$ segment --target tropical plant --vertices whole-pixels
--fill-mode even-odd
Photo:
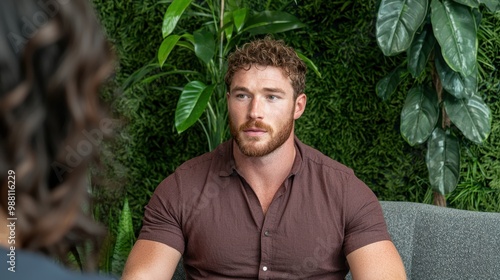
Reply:
[[[132,221],[132,216],[127,197],[124,197],[123,206],[119,217],[118,224],[114,221],[109,220],[108,225],[110,225],[109,234],[105,242],[104,247],[101,253],[100,268],[101,271],[114,275],[121,275],[126,261],[131,250],[135,242],[135,236]],[[111,220],[115,215],[110,215]]]
[[[404,138],[411,146],[427,142],[426,160],[430,183],[434,192],[434,205],[446,206],[445,196],[456,188],[459,178],[460,164],[460,142],[457,136],[458,130],[467,139],[478,144],[483,143],[490,133],[492,116],[489,108],[478,91],[478,81],[483,70],[478,62],[478,33],[484,8],[483,3],[490,12],[500,11],[500,0],[381,0],[376,20],[376,36],[377,42],[384,55],[391,56],[406,52],[406,61],[377,83],[377,96],[387,101],[395,91],[402,80],[411,75],[416,80],[414,85],[408,92],[401,114],[400,132]]]
[[[281,11],[270,11],[254,12],[243,6],[243,1],[236,0],[220,1],[210,0],[199,3],[191,0],[172,0],[165,13],[162,25],[162,35],[164,39],[157,52],[157,62],[151,63],[135,72],[125,84],[127,87],[137,81],[141,83],[148,82],[160,77],[176,74],[184,75],[188,81],[181,90],[175,113],[175,127],[178,133],[182,133],[197,122],[201,125],[206,136],[209,150],[213,149],[225,139],[227,134],[227,111],[225,101],[225,90],[224,76],[226,65],[225,59],[235,46],[256,35],[271,34],[288,31],[305,27],[294,15]],[[203,66],[203,71],[187,70],[179,70],[167,60],[175,46],[184,48],[193,53]],[[183,17],[195,17],[209,19],[199,29],[190,33],[186,31],[181,34],[174,34],[178,21]],[[299,57],[319,75],[320,75],[314,63],[302,54],[298,53]],[[150,72],[158,68],[162,68],[161,72],[143,79]],[[205,111],[205,119],[200,119]]]

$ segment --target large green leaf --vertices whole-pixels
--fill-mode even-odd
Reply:
[[[389,56],[398,54],[408,49],[413,39],[416,32],[423,22],[427,14],[428,0],[382,0],[379,7],[376,24],[376,36],[377,42],[384,55]]]
[[[245,27],[242,32],[248,31],[251,35],[264,34],[269,34],[283,32],[291,30],[305,27],[306,25],[302,23],[294,16],[288,13],[279,11],[263,11],[252,16],[248,20]]]
[[[206,86],[205,84],[200,81],[190,81],[184,88],[179,98],[176,109],[175,114],[175,125],[178,133],[181,133],[187,129],[195,123],[199,118],[205,109],[212,94],[214,90],[215,85]]]
[[[162,27],[162,34],[163,38],[164,38],[171,34],[172,32],[175,28],[177,24],[177,23],[187,7],[191,4],[192,0],[174,0],[169,6],[166,11],[164,17]]]
[[[379,97],[384,101],[387,101],[396,90],[396,89],[400,82],[401,82],[403,73],[406,71],[404,67],[399,66],[388,74],[387,76],[383,78],[377,83],[376,88],[376,92]]]
[[[479,1],[477,0],[453,0],[453,1],[469,7],[474,8],[478,8],[479,6]]]
[[[480,3],[486,5],[489,10],[493,13],[499,11],[500,9],[500,1],[498,0],[479,0]]]
[[[478,144],[483,142],[489,136],[491,129],[491,124],[492,116],[488,106],[479,95],[474,95],[468,99],[458,99],[448,94],[445,99],[444,104],[447,113],[450,119],[460,130],[466,138]]]
[[[447,64],[441,56],[440,52],[436,52],[435,59],[436,70],[440,78],[443,87],[447,92],[451,94],[458,99],[467,98],[467,99],[471,97],[477,93],[477,67],[469,76],[465,77],[461,74],[452,70]]]
[[[165,62],[170,54],[172,50],[180,39],[180,35],[173,35],[166,37],[163,41],[158,51],[158,58],[159,66],[162,67]]]
[[[432,133],[435,127],[439,117],[439,112],[437,95],[435,91],[421,85],[411,89],[408,93],[404,106],[401,113],[401,124],[400,128],[403,138],[411,145],[424,143]]]
[[[124,203],[119,220],[118,227],[118,232],[115,243],[112,257],[111,266],[112,273],[115,275],[120,275],[123,270],[125,263],[130,252],[133,246],[135,241],[135,237],[134,232],[132,221],[132,215],[129,206],[128,200],[129,199],[125,198]]]
[[[428,147],[426,157],[426,161],[429,174],[429,179],[433,190],[444,195],[451,192],[455,189],[459,179],[460,161],[460,146],[457,138],[448,131],[445,131],[439,127],[436,127],[428,141]]]
[[[477,32],[476,21],[470,8],[449,0],[432,0],[431,5],[431,21],[433,26],[434,34],[441,47],[442,54],[444,59],[453,70],[461,73],[465,76],[469,76],[474,70],[476,66],[477,54]]]
[[[193,35],[194,35],[194,48],[196,56],[202,60],[206,65],[210,62],[214,56],[215,52],[215,42],[214,35],[210,32],[205,29],[200,29],[202,30],[195,31]]]
[[[424,28],[420,34],[417,34],[410,47],[407,52],[408,60],[408,70],[414,78],[417,78],[422,72],[425,68],[433,49],[436,41],[434,35],[430,26],[429,25]]]

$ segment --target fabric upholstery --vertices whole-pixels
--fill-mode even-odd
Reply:
[[[408,279],[416,279],[420,280],[431,279],[500,279],[500,213],[491,213],[461,210],[418,203],[381,201],[381,203],[389,230],[394,243],[401,255],[407,272]]]

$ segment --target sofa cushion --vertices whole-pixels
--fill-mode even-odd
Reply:
[[[500,213],[491,213],[461,210],[418,203],[404,202],[393,202],[381,201],[388,228],[394,243],[401,255],[407,271],[408,279],[500,279]]]

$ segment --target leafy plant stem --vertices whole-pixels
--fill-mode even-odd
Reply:
[[[446,200],[445,196],[441,194],[438,192],[434,192],[433,195],[433,204],[437,206],[446,207]]]
[[[224,15],[225,1],[223,0],[221,0],[220,15],[220,21],[219,19],[220,25],[220,37],[219,58],[219,72],[223,71],[222,70],[223,60],[223,51],[224,47],[223,43],[224,39],[224,32],[223,28],[224,20],[223,22]]]
[[[201,126],[203,130],[205,135],[208,142],[208,146],[209,150],[210,150],[212,146],[212,142],[206,127],[203,122],[199,119],[197,121]]]

